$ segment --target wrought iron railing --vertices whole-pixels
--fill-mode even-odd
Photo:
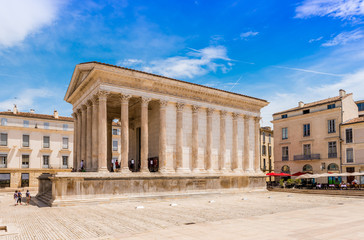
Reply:
[[[316,160],[320,159],[320,154],[308,154],[304,155],[294,155],[294,160]]]

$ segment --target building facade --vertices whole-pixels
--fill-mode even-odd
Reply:
[[[128,165],[129,159],[134,159],[142,165],[140,171],[148,171],[148,159],[158,158],[160,172],[182,172],[180,173],[215,171],[234,171],[260,172],[259,137],[259,129],[260,109],[267,105],[266,101],[242,95],[227,92],[137,71],[100,63],[86,63],[77,65],[66,96],[65,100],[73,105],[76,126],[75,157],[75,168],[84,160],[87,171],[106,171],[111,169],[112,149],[112,123],[117,119],[120,123],[120,139],[121,149],[120,160],[122,171],[129,172]]]
[[[342,124],[341,132],[341,136],[343,136],[342,147],[342,172],[364,172],[364,117],[359,117],[348,121]],[[360,180],[358,175],[358,181],[363,184],[364,182],[364,176],[361,176]],[[355,177],[348,177],[348,181],[352,181]]]
[[[354,101],[351,94],[347,94],[344,90],[340,90],[338,96],[310,103],[299,102],[298,107],[273,114],[273,122],[275,133],[275,149],[274,154],[275,164],[275,171],[278,173],[288,173],[292,174],[300,172],[309,173],[314,173],[341,172],[341,141],[342,137],[340,131],[341,124],[350,120],[358,117],[358,108]]]
[[[358,105],[359,117],[364,117],[364,100],[359,100],[361,101],[356,101],[357,107]]]
[[[274,172],[274,153],[273,155],[274,149],[274,143],[273,130],[268,126],[266,127],[261,127],[260,132],[260,136],[261,164],[261,170],[262,170],[264,174],[272,172]],[[267,181],[272,180],[269,178],[267,178]]]
[[[56,110],[53,115],[36,114],[34,111],[28,112],[19,112],[16,105],[12,111],[0,112],[0,187],[9,187],[13,188],[24,187],[38,187],[38,182],[37,177],[43,173],[54,173],[60,171],[70,171],[73,166],[73,156],[72,152],[73,146],[73,119],[68,117],[63,117],[59,116]]]

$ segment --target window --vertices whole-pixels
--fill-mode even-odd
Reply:
[[[304,124],[303,127],[303,136],[310,136],[310,124]]]
[[[303,110],[303,114],[307,114],[310,113],[310,109],[305,109],[307,110]]]
[[[336,158],[337,156],[337,147],[336,142],[328,142],[328,158]]]
[[[1,121],[1,125],[3,126],[7,126],[7,119],[6,118],[2,118]]]
[[[265,142],[265,132],[263,132],[263,137],[262,135],[263,141],[264,144]]]
[[[287,118],[287,114],[284,114],[282,115],[281,116],[282,119]]]
[[[64,168],[68,168],[68,156],[62,156],[62,167]]]
[[[113,151],[118,151],[118,141],[117,140],[113,140]]]
[[[50,126],[48,122],[45,122],[44,125],[44,129],[49,129],[49,125]]]
[[[263,159],[263,170],[266,170],[266,159]]]
[[[23,147],[29,147],[29,135],[23,135]]]
[[[353,141],[352,129],[350,128],[351,129],[346,129],[346,143],[352,143]]]
[[[346,151],[346,159],[347,161],[345,162],[349,163],[353,163],[354,162],[353,159],[353,148],[347,148]]]
[[[284,146],[286,147],[282,147],[282,161],[287,161],[289,159],[288,152],[288,146]]]
[[[335,108],[335,104],[329,104],[328,106],[327,104],[327,109],[331,109]]]
[[[304,156],[308,156],[311,155],[311,144],[304,144],[303,146],[303,150]]]
[[[49,168],[49,155],[43,155],[43,168]]]
[[[364,111],[364,103],[358,103],[357,105],[358,107],[359,112],[360,111]]]
[[[63,137],[62,144],[62,148],[64,149],[68,149],[69,145],[68,147],[69,143],[68,145],[69,141],[68,137]]]
[[[29,173],[22,173],[21,176],[21,187],[29,187]]]
[[[118,135],[118,129],[112,129],[112,134],[114,135]]]
[[[50,137],[48,136],[43,136],[43,148],[49,148],[50,146]]]
[[[10,187],[10,173],[0,173],[0,188],[9,187]]]
[[[309,164],[307,164],[303,166],[303,172],[311,172],[312,174],[313,169],[311,165]]]
[[[29,121],[28,120],[24,120],[23,122],[23,126],[26,128],[30,127],[29,126]]]
[[[271,156],[272,154],[272,147],[270,145],[268,148],[268,155]]]
[[[7,133],[1,133],[0,136],[0,146],[7,146],[7,141],[8,137]]]
[[[63,124],[63,131],[68,131],[68,124]]]
[[[29,168],[29,155],[22,155],[22,168]]]
[[[262,147],[262,155],[264,155],[265,157],[266,153],[266,147],[264,144]]]
[[[288,128],[282,128],[282,139],[288,139]]]
[[[328,171],[339,171],[339,168],[337,164],[333,163],[332,163],[328,165]]]
[[[328,133],[335,133],[336,131],[335,124],[335,120],[334,119],[332,120],[328,120]]]
[[[271,143],[271,134],[269,134],[269,143]]]
[[[5,154],[0,154],[0,168],[6,168],[7,166],[7,155]]]
[[[286,165],[284,165],[283,167],[282,165],[281,172],[289,174],[290,172],[290,167]]]

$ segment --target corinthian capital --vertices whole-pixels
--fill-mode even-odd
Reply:
[[[192,112],[194,113],[198,113],[198,112],[200,108],[200,106],[196,105],[192,105]]]
[[[177,111],[182,111],[185,105],[183,102],[178,102],[176,103]]]
[[[123,94],[121,94],[120,98],[122,103],[128,103],[130,98],[133,97],[131,95]]]

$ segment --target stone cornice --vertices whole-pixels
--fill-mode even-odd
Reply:
[[[73,104],[76,100],[77,92],[84,92],[85,85],[92,80],[99,79],[101,83],[105,83],[117,86],[141,90],[146,92],[150,92],[177,97],[185,98],[197,101],[206,102],[224,106],[228,106],[259,113],[260,109],[268,104],[266,101],[238,94],[226,92],[222,90],[214,89],[199,85],[154,75],[122,68],[115,67],[94,63],[87,64],[82,64],[82,69],[90,71],[89,72],[86,77],[81,74],[74,73],[71,83],[74,87],[73,92],[69,89],[64,100]],[[76,79],[75,75],[84,80],[80,84],[72,83],[72,81],[77,81],[81,82],[81,79]],[[80,68],[76,67],[75,71],[80,71]],[[85,69],[87,65],[89,69]]]

